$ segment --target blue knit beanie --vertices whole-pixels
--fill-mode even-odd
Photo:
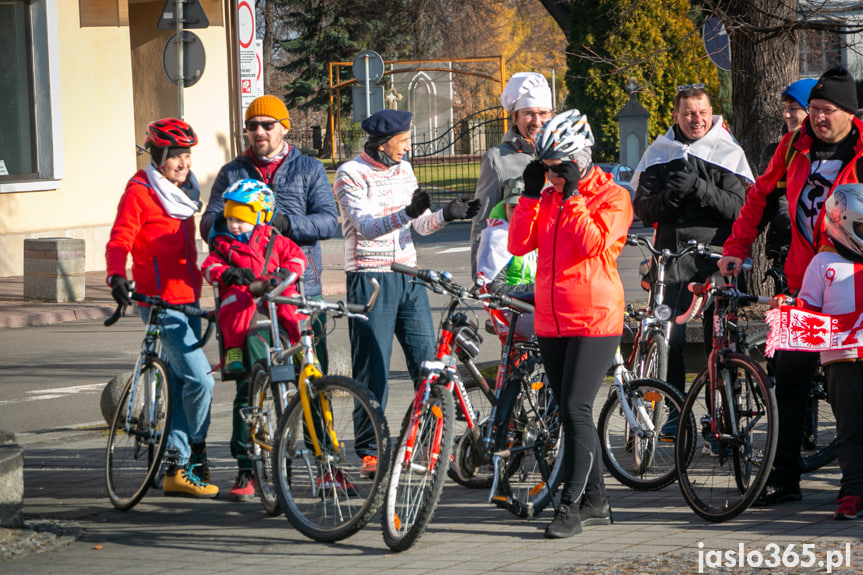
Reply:
[[[782,98],[789,97],[796,101],[799,105],[805,109],[808,107],[809,94],[811,90],[815,85],[817,81],[816,79],[801,79],[789,85],[782,94]]]

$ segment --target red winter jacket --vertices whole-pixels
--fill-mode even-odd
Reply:
[[[127,255],[132,254],[132,277],[136,284],[136,292],[150,296],[160,296],[168,302],[180,304],[196,302],[200,297],[202,278],[197,263],[196,232],[195,219],[191,217],[185,220],[173,218],[167,213],[150,185],[146,171],[140,170],[130,180],[119,203],[117,213],[106,248],[107,277],[114,275],[126,276]]]
[[[229,266],[252,269],[257,278],[275,273],[279,268],[297,273],[302,278],[308,261],[301,248],[287,237],[272,233],[273,228],[268,225],[257,225],[253,231],[248,243],[241,242],[226,234],[218,233],[224,227],[221,216],[213,226],[217,234],[211,240],[211,249],[210,253],[201,266],[208,282],[212,284],[218,281]],[[272,251],[266,270],[263,269],[269,240],[274,241]],[[297,295],[298,291],[293,285],[283,295]]]
[[[524,255],[538,248],[535,297],[536,309],[534,324],[537,335],[543,337],[614,336],[622,334],[624,310],[624,290],[617,270],[616,261],[622,250],[633,216],[630,195],[625,189],[615,184],[611,176],[595,166],[578,184],[579,194],[564,201],[561,192],[547,187],[539,200],[526,197],[521,198],[510,222],[508,248],[515,255]]]
[[[758,233],[758,228],[769,194],[773,192],[784,177],[786,181],[786,193],[792,230],[790,248],[784,267],[789,289],[795,292],[800,289],[805,270],[816,252],[818,245],[831,244],[823,229],[814,231],[817,245],[810,244],[799,231],[797,220],[797,204],[811,171],[809,154],[814,140],[807,119],[793,145],[795,151],[791,157],[786,171],[786,154],[794,133],[788,133],[783,136],[766,170],[747,191],[746,199],[738,218],[733,225],[731,234],[724,244],[723,254],[744,259],[750,255],[750,249]],[[861,182],[856,166],[863,155],[863,122],[854,117],[852,130],[856,131],[857,137],[854,147],[854,159],[845,165],[830,190],[830,195],[837,184]]]

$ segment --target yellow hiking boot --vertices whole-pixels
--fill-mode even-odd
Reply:
[[[199,498],[214,498],[218,495],[219,491],[218,487],[204,482],[188,469],[175,467],[169,468],[166,472],[163,484],[163,491],[165,496],[175,496]]]

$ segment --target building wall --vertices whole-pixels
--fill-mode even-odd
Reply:
[[[178,115],[177,87],[164,76],[162,50],[171,33],[157,30],[156,23],[165,0],[138,1],[129,4],[129,25],[81,27],[78,2],[63,0],[56,2],[59,43],[59,61],[63,162],[63,176],[56,190],[0,194],[0,277],[23,275],[23,239],[41,237],[72,237],[86,240],[86,270],[105,270],[104,249],[124,186],[137,169],[145,165],[146,157],[137,157],[135,143],[143,144],[146,124],[155,118]],[[193,150],[193,169],[201,185],[204,202],[219,168],[232,157],[230,131],[230,89],[226,32],[221,15],[222,3],[217,0],[204,0],[206,12],[216,11],[209,28],[193,31],[201,38],[206,52],[206,66],[202,78],[193,86],[185,89],[185,118],[197,130],[200,144]]]

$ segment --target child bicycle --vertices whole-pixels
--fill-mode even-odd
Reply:
[[[250,453],[265,509],[275,509],[276,501],[292,525],[305,535],[317,541],[332,542],[346,538],[365,526],[380,506],[389,466],[389,430],[381,407],[366,388],[351,378],[323,375],[317,367],[310,316],[319,311],[335,317],[360,317],[374,306],[379,290],[376,284],[371,299],[365,304],[334,303],[297,296],[291,297],[279,295],[298,278],[294,273],[274,286],[262,281],[254,282],[250,289],[266,301],[270,318],[276,318],[276,305],[293,305],[304,319],[300,320],[300,341],[282,350],[277,323],[270,321],[271,341],[264,360],[257,361],[252,370],[249,407],[242,412],[250,427]],[[371,474],[362,474],[363,454],[378,457],[378,472]],[[368,433],[375,443],[359,446],[354,440],[362,432]]]
[[[118,510],[129,510],[141,500],[151,486],[155,486],[159,476],[168,434],[168,417],[173,399],[170,392],[169,374],[162,348],[160,328],[161,317],[165,310],[173,310],[191,317],[205,318],[209,325],[197,347],[203,347],[211,336],[214,328],[215,314],[192,305],[170,304],[157,296],[153,297],[135,293],[133,283],[130,299],[150,306],[142,347],[131,378],[124,389],[111,423],[106,453],[105,476],[109,499]],[[124,314],[126,306],[121,304],[103,324],[110,327]]]
[[[507,296],[477,293],[478,285],[470,291],[454,282],[450,274],[392,264],[393,271],[418,277],[427,288],[439,293],[448,293],[451,298],[443,314],[435,360],[424,362],[414,399],[403,420],[382,512],[383,533],[386,544],[395,551],[407,550],[421,537],[435,510],[446,478],[447,462],[453,461],[452,453],[456,418],[453,394],[457,396],[460,415],[466,428],[456,451],[457,472],[469,476],[474,466],[493,462],[508,487],[510,480],[531,485],[531,489],[515,489],[503,499],[506,508],[522,505],[520,513],[536,513],[551,500],[560,470],[560,436],[556,410],[547,385],[541,380],[530,386],[521,404],[532,403],[530,414],[525,410],[523,421],[514,423],[512,429],[521,429],[519,438],[511,434],[510,422],[519,402],[513,401],[520,388],[509,386],[511,399],[501,401],[501,395],[492,395],[493,414],[483,424],[475,411],[456,367],[457,349],[468,350],[477,345],[476,325],[456,309],[467,299],[494,302],[524,313],[533,312],[533,306]],[[498,432],[494,439],[488,435],[493,430]]]
[[[682,323],[699,314],[708,300],[715,299],[713,343],[705,376],[697,378],[693,383],[682,408],[680,425],[675,442],[675,454],[681,491],[689,506],[700,516],[708,521],[721,522],[734,518],[748,508],[761,492],[767,481],[776,451],[778,427],[777,405],[772,383],[760,365],[739,347],[738,312],[740,308],[753,303],[768,304],[769,298],[750,295],[738,291],[736,278],[732,278],[730,284],[717,285],[711,280],[702,284],[689,284],[689,290],[696,295],[689,310],[675,320]]]

